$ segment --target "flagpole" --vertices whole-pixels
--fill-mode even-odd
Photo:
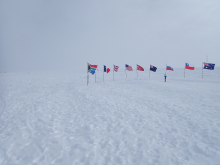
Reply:
[[[138,74],[137,67],[137,63],[136,66],[137,77],[138,79]]]
[[[89,72],[87,72],[87,81],[88,79],[87,83],[87,87],[89,84]],[[88,64],[89,64],[87,61],[87,67],[88,69]]]
[[[104,64],[103,66],[103,83],[104,81]]]
[[[125,68],[126,80],[127,78],[126,68],[126,66]]]
[[[96,82],[96,71],[95,73],[95,84]]]
[[[88,85],[88,61],[87,63],[87,87]]]
[[[204,61],[202,64],[202,80],[203,78],[203,67]]]
[[[185,62],[184,73],[184,79],[185,77],[185,70],[186,64]]]
[[[113,65],[113,82],[114,80],[114,63]]]
[[[150,78],[150,68],[149,70],[149,80]],[[151,64],[150,65],[151,67]]]
[[[165,74],[167,70],[167,63],[166,65],[166,69]]]

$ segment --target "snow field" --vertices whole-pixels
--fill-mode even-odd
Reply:
[[[90,75],[90,85],[86,87],[86,75],[82,74],[58,73],[13,73],[1,74],[1,88],[0,113],[2,112],[0,119],[0,165],[25,164],[41,165],[56,164],[97,164],[102,165],[106,164],[143,165],[165,165],[169,164],[178,165],[215,165],[220,164],[220,85],[219,67],[212,71],[204,71],[204,79],[201,79],[201,70],[186,71],[186,79],[183,78],[183,70],[169,71],[166,84],[163,77],[164,71],[152,72],[150,80],[148,72],[139,73],[139,78],[136,77],[136,72],[129,72],[127,81],[124,72],[115,73],[115,82],[112,81],[112,73],[105,74],[105,82],[102,81],[102,72],[97,73],[97,84],[94,80],[94,76]]]

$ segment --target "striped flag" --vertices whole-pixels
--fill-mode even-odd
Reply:
[[[196,68],[193,66],[191,66],[187,63],[185,63],[185,69],[194,70]]]
[[[169,70],[174,71],[174,70],[171,66],[167,66],[166,69],[167,70]]]
[[[133,71],[132,67],[126,64],[125,65],[126,70],[131,71]]]
[[[110,68],[106,68],[105,64],[104,67],[104,72],[109,73],[110,72]]]

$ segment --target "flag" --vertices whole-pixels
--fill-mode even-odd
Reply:
[[[88,64],[88,72],[94,75],[95,71],[98,67],[98,65],[94,65]]]
[[[119,67],[119,66],[114,65],[114,71],[117,72]]]
[[[142,71],[144,71],[144,68],[139,65],[137,65],[137,70]]]
[[[105,64],[104,67],[104,72],[110,73],[108,72],[110,72],[110,68],[107,68],[107,70]]]
[[[91,65],[90,63],[90,67],[97,69],[98,67],[98,65]]]
[[[214,70],[214,68],[215,64],[209,63],[204,63],[204,69]]]
[[[190,67],[188,63],[185,63],[185,69],[194,70],[195,67],[191,66]]]
[[[168,66],[167,66],[166,70],[169,70],[174,71],[172,67]]]
[[[93,76],[95,74],[95,70],[91,70],[90,72]]]
[[[150,65],[150,70],[156,72],[157,68],[154,66]]]
[[[126,70],[131,71],[133,71],[132,67],[126,64],[125,65]]]

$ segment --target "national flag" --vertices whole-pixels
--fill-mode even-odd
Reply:
[[[114,71],[117,72],[119,67],[119,66],[114,65]]]
[[[157,68],[155,66],[151,65],[150,66],[150,70],[154,72],[156,72]]]
[[[107,70],[105,64],[104,67],[104,72],[110,73],[108,72],[110,72],[110,68],[107,68]]]
[[[185,63],[185,69],[194,70],[196,68],[192,66],[191,65],[190,67],[188,63]]]
[[[137,65],[137,70],[142,71],[144,71],[144,68],[139,65]]]
[[[93,76],[95,74],[95,70],[91,70],[90,72]]]
[[[126,70],[131,71],[133,71],[132,67],[126,64],[125,65]]]
[[[95,71],[98,67],[98,65],[94,65],[88,64],[88,72],[94,75]]]
[[[92,67],[96,69],[98,68],[98,65],[91,65],[90,63],[90,67]]]
[[[215,64],[209,63],[204,63],[204,69],[214,70]]]
[[[172,67],[168,66],[167,66],[166,70],[169,70],[174,71]]]

